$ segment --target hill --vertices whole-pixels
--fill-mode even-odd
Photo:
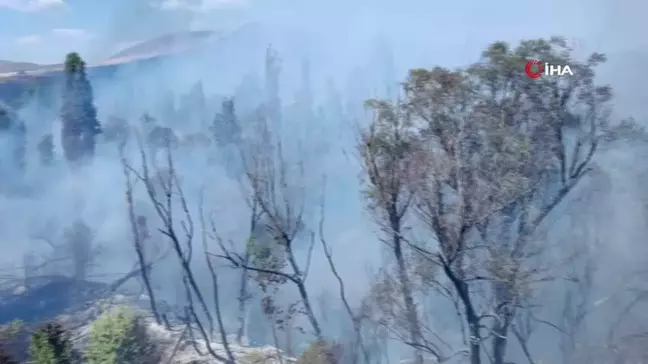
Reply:
[[[42,65],[26,62],[17,62],[5,60],[0,60],[0,73],[7,73],[24,71],[36,69],[42,67]]]
[[[140,58],[144,56],[167,54],[172,52],[181,51],[199,45],[216,34],[214,31],[188,31],[178,33],[168,34],[135,44],[109,57],[108,60],[112,59],[131,58]]]

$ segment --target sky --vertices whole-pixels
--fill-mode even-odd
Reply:
[[[208,14],[217,8],[222,11],[229,7],[242,5],[244,3],[228,4],[229,0],[205,0],[197,2],[177,0],[146,1],[138,0],[113,0],[109,1],[93,0],[0,0],[0,59],[41,63],[58,63],[68,51],[75,50],[92,59],[105,57],[131,44],[169,32],[199,26],[201,15]]]
[[[444,2],[424,0],[301,0],[32,0],[0,0],[0,59],[41,63],[58,63],[68,51],[74,50],[91,59],[101,59],[132,43],[170,32],[185,29],[229,29],[247,21],[258,20],[298,23],[329,28],[332,33],[337,31],[356,32],[372,28],[383,28],[400,42],[417,42],[427,37],[430,43],[476,46],[497,39],[518,38],[552,33],[566,35],[591,47],[602,47],[616,51],[626,51],[642,42],[648,42],[638,35],[643,33],[641,14],[646,14],[648,5],[636,0],[547,0],[540,3],[514,0],[457,0]]]
[[[648,58],[648,41],[644,17],[648,12],[648,2],[636,0],[545,0],[540,3],[515,0],[463,0],[441,1],[419,0],[0,0],[0,59],[45,64],[61,63],[67,52],[76,51],[90,64],[103,60],[135,43],[169,33],[186,30],[213,30],[226,32],[250,23],[263,23],[291,29],[297,34],[308,34],[310,44],[328,47],[338,54],[346,54],[345,59],[354,59],[363,52],[360,48],[379,36],[388,41],[403,69],[440,65],[451,67],[463,66],[475,61],[484,47],[496,40],[514,42],[524,39],[561,35],[569,38],[579,57],[595,51],[609,54],[610,61],[599,73],[618,90],[618,101],[624,110],[648,119],[643,100],[644,69]]]

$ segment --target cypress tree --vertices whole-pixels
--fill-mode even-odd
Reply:
[[[27,132],[25,124],[15,114],[10,112],[0,105],[0,135],[8,137],[11,147],[11,159],[9,164],[14,171],[20,172],[24,172],[26,161],[26,134]]]
[[[37,146],[41,164],[43,166],[47,166],[51,165],[54,159],[54,143],[52,134],[48,133],[42,137]]]
[[[77,53],[71,53],[66,56],[64,71],[65,80],[61,112],[62,130],[62,144],[66,158],[69,162],[74,163],[93,156],[95,148],[95,137],[102,131],[97,118],[97,112],[93,102],[93,93],[91,85],[87,78],[85,70],[85,63]]]
[[[37,364],[69,364],[73,362],[73,348],[69,333],[65,331],[59,323],[53,322],[49,322],[42,326],[33,334],[30,346],[30,354],[32,363]]]
[[[223,147],[231,144],[235,144],[240,140],[241,134],[241,130],[237,118],[235,110],[235,104],[233,99],[227,98],[222,103],[221,112],[217,114],[212,125],[212,131],[214,139],[218,144],[219,146]]]

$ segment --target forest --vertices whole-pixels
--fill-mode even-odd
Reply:
[[[550,363],[577,364],[643,363],[648,360],[648,324],[645,313],[647,294],[643,229],[647,205],[641,194],[643,174],[625,168],[645,150],[648,137],[641,123],[614,110],[614,89],[600,82],[596,72],[607,56],[597,53],[578,59],[564,37],[492,43],[463,68],[430,67],[410,69],[404,79],[394,81],[387,56],[377,91],[365,91],[361,76],[344,89],[331,82],[316,87],[308,59],[300,62],[294,97],[282,90],[285,67],[280,50],[268,44],[257,61],[260,68],[215,93],[200,79],[179,93],[152,78],[129,80],[136,68],[95,80],[87,75],[86,63],[78,53],[68,53],[63,71],[48,88],[31,88],[16,104],[0,104],[0,200],[2,245],[8,258],[0,271],[0,346],[3,363],[171,363],[177,346],[149,342],[146,325],[176,330],[203,362],[244,363],[354,364],[411,363],[529,364]],[[142,310],[122,306],[92,319],[89,337],[77,343],[74,329],[58,320],[64,310],[117,295],[137,297]],[[524,73],[528,60],[570,65],[573,75],[532,79]],[[272,347],[272,359],[240,354],[243,347]]]

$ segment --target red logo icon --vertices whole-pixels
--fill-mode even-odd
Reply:
[[[526,64],[525,69],[525,74],[532,79],[536,79],[540,77],[544,72],[544,64],[537,60],[531,60]]]

